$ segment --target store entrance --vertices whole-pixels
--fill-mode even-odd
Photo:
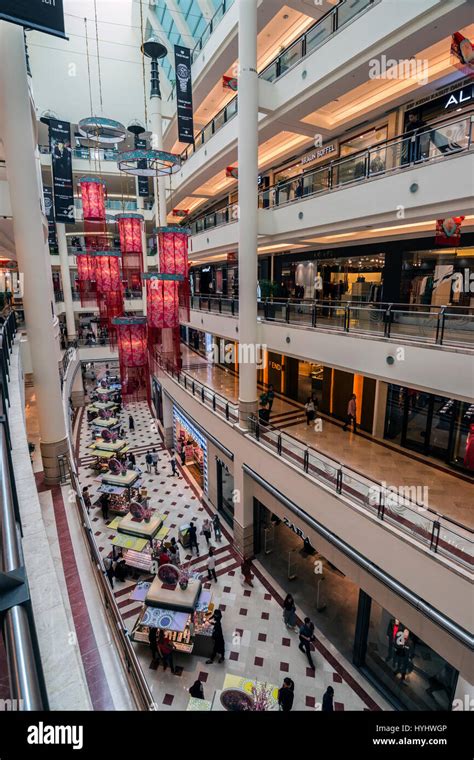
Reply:
[[[175,449],[180,459],[182,465],[200,488],[207,493],[207,444],[205,439],[190,421],[175,408],[173,409],[174,427]]]
[[[282,519],[270,511],[258,500],[254,498],[254,550],[256,557],[287,594],[291,592],[297,606],[312,619],[316,626],[337,648],[347,659],[351,662],[355,630],[359,589],[353,582],[317,551],[317,541],[304,534],[292,525],[290,520]],[[312,546],[313,540],[316,546]]]

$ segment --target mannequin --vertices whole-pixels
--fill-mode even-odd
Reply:
[[[386,634],[388,639],[388,653],[386,658],[386,662],[392,659],[392,664],[395,665],[395,655],[394,648],[397,634],[400,627],[400,621],[396,618],[391,618],[388,625]]]

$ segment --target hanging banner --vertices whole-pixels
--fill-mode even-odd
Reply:
[[[58,247],[55,222],[54,218],[54,214],[53,191],[51,186],[44,186],[43,189],[45,213],[48,224],[48,242],[50,253],[58,254]]]
[[[178,141],[192,144],[194,140],[193,115],[190,49],[176,45],[174,46],[175,58],[176,84],[177,112],[178,126]]]
[[[70,132],[70,123],[50,119],[49,126],[50,152],[51,150],[54,194],[55,221],[71,224],[75,224],[74,211],[74,199],[72,173],[72,162]]]
[[[47,33],[59,37],[66,38],[64,22],[63,0],[0,0],[0,18],[15,24]]]
[[[461,226],[465,216],[458,216],[442,219],[438,219],[436,224],[435,245],[442,246],[454,247],[459,245],[461,237]]]
[[[149,182],[147,176],[138,176],[138,193],[139,197],[148,197],[150,193],[149,192]],[[146,149],[147,145],[146,140],[135,137],[135,145],[136,149]],[[147,159],[142,159],[138,161],[138,168],[147,168]]]
[[[452,36],[451,48],[450,51],[453,58],[453,64],[466,75],[472,77],[474,74],[474,49],[469,39],[463,36],[460,32],[456,32]]]

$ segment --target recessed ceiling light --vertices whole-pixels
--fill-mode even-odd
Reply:
[[[284,20],[287,20],[289,18],[289,14],[284,14],[283,17]]]

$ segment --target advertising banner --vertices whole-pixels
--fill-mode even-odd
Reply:
[[[55,222],[54,217],[53,188],[49,186],[44,186],[43,189],[45,213],[48,223],[48,242],[50,253],[58,254],[58,247]]]
[[[437,220],[435,236],[435,244],[439,246],[445,246],[452,247],[459,245],[461,237],[461,226],[465,216],[456,216]]]
[[[70,132],[70,123],[51,119],[49,125],[49,134],[53,177],[55,221],[74,225],[74,200],[72,170],[72,158]]]
[[[0,19],[1,19],[49,34],[65,38],[63,0],[0,0]]]
[[[147,176],[138,176],[138,193],[139,197],[149,197],[149,184]],[[147,145],[146,140],[135,137],[135,147],[138,149],[146,149]],[[138,161],[138,168],[146,168],[147,164],[146,158]]]
[[[474,50],[472,44],[469,39],[465,37],[462,33],[457,32],[452,35],[450,54],[453,60],[453,63],[464,75],[472,77],[474,76]]]
[[[192,93],[190,49],[176,45],[174,46],[175,56],[176,86],[178,128],[178,138],[180,142],[192,144],[194,141],[193,116]]]

